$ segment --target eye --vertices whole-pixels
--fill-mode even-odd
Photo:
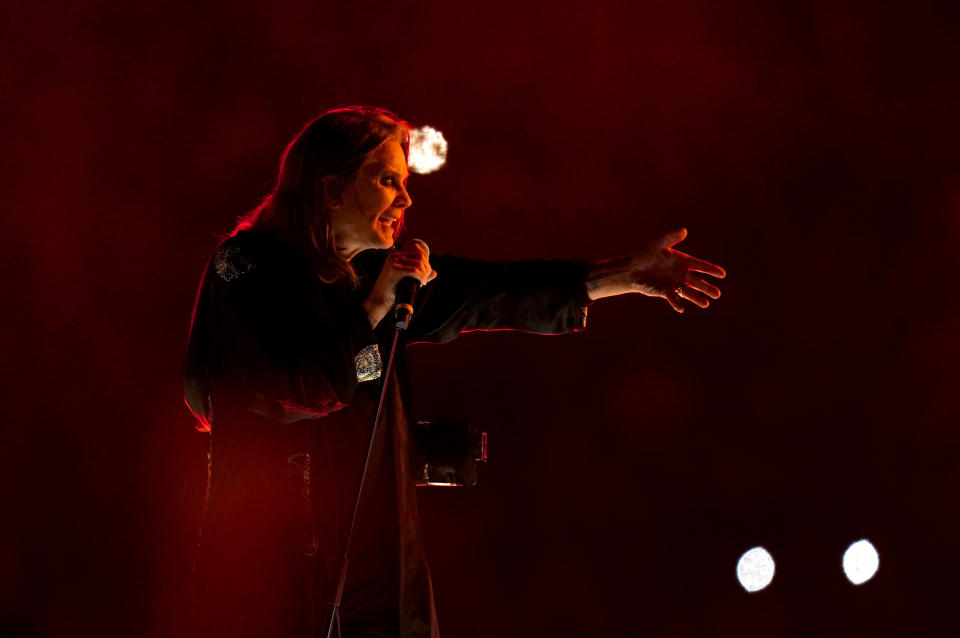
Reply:
[[[396,186],[397,182],[396,178],[392,176],[386,176],[382,179],[382,183],[386,186],[392,187]]]

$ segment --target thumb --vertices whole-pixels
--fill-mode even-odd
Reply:
[[[663,236],[659,242],[662,248],[669,248],[682,241],[686,238],[687,234],[686,228],[680,228],[680,229],[669,232]]]

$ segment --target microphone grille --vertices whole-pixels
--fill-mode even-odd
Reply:
[[[421,239],[416,238],[409,240],[408,244],[412,244],[414,243],[420,245],[424,249],[428,256],[430,255],[430,251],[429,247],[425,241]]]

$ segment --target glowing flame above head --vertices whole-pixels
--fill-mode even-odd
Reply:
[[[447,155],[448,144],[441,132],[429,126],[424,126],[411,131],[409,148],[408,167],[413,172],[421,174],[431,173],[445,164]]]

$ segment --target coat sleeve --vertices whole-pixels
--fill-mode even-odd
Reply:
[[[430,259],[439,276],[419,292],[407,336],[409,342],[447,342],[464,332],[476,330],[518,330],[541,334],[555,334],[585,330],[587,310],[590,303],[585,286],[588,265],[584,262],[565,260],[534,260],[495,262],[441,255]]]
[[[239,237],[226,240],[215,252],[198,292],[184,369],[185,398],[195,416],[209,427],[219,408],[246,409],[286,422],[324,416],[349,404],[359,383],[379,378],[380,360],[374,335],[363,307],[344,288],[318,283],[307,269],[283,253]]]

